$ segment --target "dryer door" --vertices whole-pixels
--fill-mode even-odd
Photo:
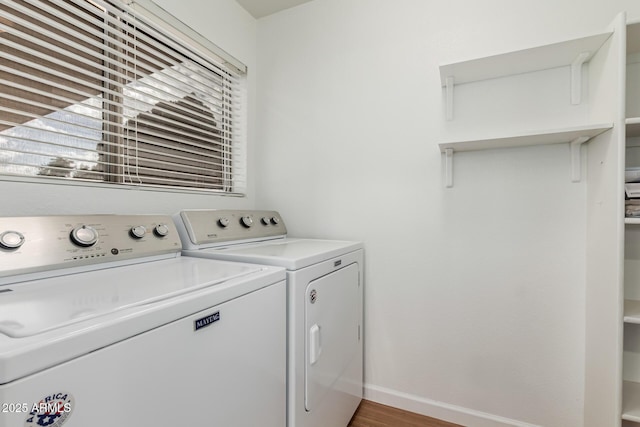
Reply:
[[[361,384],[358,378],[347,378],[346,372],[350,363],[359,353],[359,314],[360,310],[359,291],[359,270],[357,264],[352,264],[309,283],[306,289],[305,300],[305,407],[307,411],[313,411],[328,393],[341,393],[356,394],[360,393]]]

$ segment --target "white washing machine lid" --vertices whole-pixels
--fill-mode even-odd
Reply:
[[[284,269],[186,257],[169,259],[111,268],[3,286],[0,296],[0,385],[7,382],[135,335],[283,280],[286,276]]]
[[[362,243],[358,242],[314,239],[292,238],[284,238],[275,240],[256,243],[239,244],[213,248],[190,250],[184,250],[182,255],[201,257],[206,257],[224,260],[244,262],[283,267],[292,271],[307,267],[363,248]]]
[[[58,277],[5,287],[11,291],[0,292],[0,333],[16,338],[30,336],[126,309],[132,307],[145,305],[179,296],[186,293],[252,274],[261,270],[261,266],[225,263],[196,263],[180,260],[176,262],[158,261],[127,269],[113,268],[92,273]]]

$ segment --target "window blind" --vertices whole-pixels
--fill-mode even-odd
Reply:
[[[242,194],[246,187],[246,158],[244,138],[244,113],[245,95],[242,72],[219,56],[201,48],[201,43],[190,45],[188,36],[177,37],[175,32],[162,31],[141,12],[116,0],[3,0],[0,8],[0,175],[42,177],[78,181]]]

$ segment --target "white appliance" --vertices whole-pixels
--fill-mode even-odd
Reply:
[[[288,356],[287,399],[287,426],[292,427],[346,427],[362,398],[363,382],[362,300],[363,296],[363,246],[357,242],[289,238],[283,221],[276,211],[185,210],[174,216],[184,247],[183,254],[189,256],[285,267],[287,271]]]
[[[0,218],[0,416],[0,427],[91,427],[167,427],[203,425],[232,427],[257,426],[282,427],[286,421],[286,305],[285,272],[282,268],[182,257],[180,239],[170,216],[138,215],[94,215]]]

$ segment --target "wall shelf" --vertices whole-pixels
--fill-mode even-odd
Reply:
[[[448,120],[453,119],[453,91],[455,85],[549,69],[570,65],[572,81],[571,98],[572,105],[581,103],[582,65],[588,62],[592,57],[611,36],[613,32],[606,32],[552,44],[465,61],[441,65],[440,70],[441,85],[446,88],[446,115]]]
[[[629,22],[627,26],[627,54],[629,55],[636,54],[640,53],[640,21],[636,21],[632,22]]]
[[[627,421],[640,422],[640,383],[628,381],[623,381],[623,398],[622,419]]]
[[[639,117],[635,117],[633,118],[627,118],[626,121],[626,136],[629,137],[639,137],[640,135],[640,119]]]
[[[638,225],[640,225],[640,218],[625,218],[625,224]]]
[[[530,132],[525,132],[511,135],[482,139],[464,140],[442,143],[439,144],[440,150],[444,153],[446,148],[451,148],[456,152],[515,147],[555,144],[570,142],[581,137],[586,137],[590,139],[612,128],[612,123],[600,124]]]
[[[582,52],[596,52],[612,34],[612,32],[603,33],[543,46],[475,59],[442,65],[440,67],[441,85],[446,88],[447,77],[454,77],[454,84],[459,84],[542,70],[571,65]]]
[[[530,132],[526,132],[504,136],[483,139],[463,140],[443,143],[439,144],[440,151],[445,154],[445,176],[447,187],[453,187],[453,153],[457,152],[528,146],[567,143],[571,143],[572,182],[580,181],[581,164],[580,159],[580,145],[592,138],[612,128],[612,123],[600,124]]]
[[[636,300],[630,300],[626,299],[624,302],[624,323],[640,324],[640,301]],[[638,403],[640,408],[640,400]]]

